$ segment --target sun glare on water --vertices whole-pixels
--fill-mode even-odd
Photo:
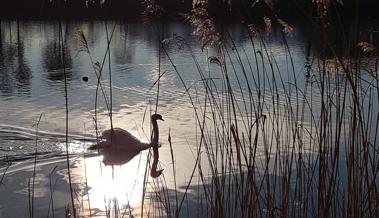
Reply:
[[[104,212],[107,211],[114,213],[129,214],[134,214],[132,210],[140,204],[142,199],[144,175],[146,167],[146,152],[136,156],[128,162],[122,165],[115,165],[113,166],[104,164],[105,160],[103,155],[84,159],[85,165],[87,182],[88,186],[88,199],[89,204],[88,206],[91,210],[91,215],[95,217],[105,215]]]

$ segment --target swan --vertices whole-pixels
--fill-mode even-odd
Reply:
[[[153,135],[151,143],[146,143],[142,142],[136,137],[124,129],[118,128],[109,129],[102,132],[102,138],[106,140],[93,145],[88,148],[90,150],[95,150],[109,148],[124,150],[128,150],[132,152],[138,152],[137,155],[141,151],[148,149],[154,146],[154,145],[158,145],[159,136],[159,132],[157,120],[165,121],[160,114],[153,114],[151,117],[151,121],[153,128]]]

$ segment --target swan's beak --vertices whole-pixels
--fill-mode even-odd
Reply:
[[[156,178],[157,178],[162,174],[163,170],[164,169],[159,169],[161,170],[152,170],[150,173],[151,177]]]
[[[163,118],[159,118],[159,120],[164,121],[164,119]]]

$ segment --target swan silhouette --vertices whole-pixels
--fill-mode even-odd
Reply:
[[[99,150],[108,148],[124,150],[127,150],[133,153],[137,152],[136,155],[141,151],[148,149],[156,145],[158,146],[159,132],[157,120],[161,120],[164,121],[160,114],[153,114],[151,117],[151,121],[153,128],[153,133],[152,142],[148,143],[141,142],[140,140],[124,129],[118,128],[109,129],[102,132],[102,136],[101,138],[105,139],[105,140],[93,145],[88,148],[90,150]]]

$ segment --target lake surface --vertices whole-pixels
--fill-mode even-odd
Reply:
[[[49,139],[41,142],[40,151],[52,151],[61,150],[63,146],[53,141],[61,139],[65,132],[65,108],[64,73],[59,60],[59,25],[54,22],[27,22],[3,21],[1,31],[0,63],[1,139],[0,146],[4,155],[24,153],[34,151],[34,143],[35,127],[41,114],[39,126],[41,139]],[[155,107],[157,87],[155,83],[158,78],[158,53],[159,49],[157,33],[159,25],[149,26],[138,23],[119,24],[111,21],[108,25],[109,34],[115,28],[110,48],[113,95],[113,113],[114,125],[129,130],[143,139],[148,141],[149,114]],[[102,63],[107,47],[107,40],[105,22],[70,22],[63,25],[63,35],[66,46],[66,65],[69,112],[69,133],[79,139],[95,135],[94,121],[95,97],[97,80],[91,61]],[[161,123],[162,140],[166,140],[169,127],[176,147],[191,147],[196,135],[193,131],[194,123],[193,108],[182,84],[166,55],[161,54],[161,78],[158,108],[158,112],[162,114],[166,121]],[[192,56],[188,49],[170,45],[167,49],[172,60],[187,86],[201,95],[204,90],[198,88],[200,77]],[[188,25],[173,22],[166,24],[164,30],[164,38],[181,35],[188,44],[204,72],[209,71],[208,58],[216,53],[212,49],[202,51]],[[288,41],[293,56],[294,68],[300,84],[305,82],[306,47],[303,39],[296,35]],[[283,77],[291,79],[292,69],[289,69],[288,56],[278,31],[272,38],[269,47],[276,60],[279,67],[283,69]],[[228,28],[239,49],[246,49],[247,54],[252,55],[250,40],[242,25],[229,25]],[[98,109],[98,121],[101,129],[110,128],[110,123],[103,97],[100,91]],[[108,57],[106,57],[103,72],[103,86],[109,96],[109,88]],[[83,52],[78,39],[82,30],[88,42],[90,54]],[[72,152],[82,152],[84,148],[78,145]],[[231,76],[233,86],[238,87],[235,76]],[[88,82],[83,81],[82,77],[89,77]],[[241,69],[237,69],[237,74],[242,75]],[[215,72],[214,78],[221,78]],[[144,133],[140,130],[144,127]]]
[[[36,130],[38,126],[37,152],[57,153],[65,151],[65,71],[67,76],[67,93],[69,109],[69,151],[74,154],[88,153],[85,149],[95,141],[95,100],[97,85],[96,69],[104,62],[102,74],[102,86],[109,97],[109,65],[112,73],[112,88],[113,126],[126,129],[144,141],[149,141],[150,135],[149,115],[154,113],[156,104],[165,121],[159,123],[161,147],[160,152],[160,161],[163,168],[170,168],[172,164],[168,139],[170,133],[175,157],[178,182],[183,186],[192,173],[199,136],[194,110],[203,106],[205,92],[199,70],[213,80],[215,88],[222,87],[221,74],[218,64],[210,64],[209,57],[218,55],[218,51],[210,48],[201,49],[191,27],[179,22],[170,22],[165,24],[163,30],[160,24],[145,25],[138,22],[121,23],[116,21],[73,21],[62,24],[62,35],[57,22],[27,21],[1,21],[0,50],[0,156],[10,156],[34,153],[36,149]],[[227,60],[231,87],[235,90],[236,102],[246,113],[241,112],[241,116],[254,116],[249,113],[251,105],[244,105],[248,89],[253,89],[252,96],[267,99],[262,111],[269,112],[276,104],[285,106],[288,99],[294,105],[300,105],[307,98],[306,106],[303,110],[302,126],[311,130],[319,119],[321,96],[318,85],[308,85],[311,75],[316,73],[311,71],[318,63],[318,56],[309,46],[309,38],[300,25],[294,27],[293,36],[284,40],[280,29],[275,28],[268,40],[264,43],[258,38],[253,39],[257,52],[253,50],[251,40],[242,24],[229,24],[224,27],[228,32],[236,47],[229,41]],[[103,95],[99,90],[97,110],[97,119],[99,131],[110,128],[110,121]],[[145,166],[147,152],[131,161],[129,167],[117,169],[119,175],[132,174],[143,178],[143,172],[138,166]],[[159,43],[161,34],[166,38],[181,36],[186,43],[165,45],[166,53],[161,50],[161,57]],[[90,173],[88,177],[88,184],[93,187],[103,187],[97,180],[100,175]],[[104,189],[98,188],[101,192],[93,194],[99,202],[92,202],[92,206],[99,207],[103,206]],[[101,157],[87,159],[87,169],[95,169],[101,161]],[[237,64],[240,60],[246,68],[250,66],[265,74],[243,73],[252,69],[244,69]],[[65,44],[64,71],[60,59],[61,38]],[[84,51],[80,36],[81,31],[86,38],[89,52]],[[130,183],[138,185],[137,196],[141,196],[142,189],[141,180],[137,184],[133,179]],[[162,74],[159,85],[159,102],[156,101],[158,73]],[[107,30],[110,38],[110,57],[106,56],[107,44]],[[276,112],[285,120],[290,116],[284,110]],[[195,98],[192,104],[185,89]],[[259,67],[252,64],[261,56]],[[277,101],[272,101],[277,95],[284,95]],[[378,102],[374,100],[373,107],[377,110]],[[172,179],[167,179],[167,183],[172,186]],[[133,199],[133,203],[138,203],[138,199]],[[116,183],[112,180],[103,183]],[[88,81],[84,81],[83,77],[88,77]],[[112,175],[111,171],[103,173]],[[128,172],[134,168],[136,172]],[[370,79],[366,74],[363,78]],[[257,149],[263,153],[263,148]]]

